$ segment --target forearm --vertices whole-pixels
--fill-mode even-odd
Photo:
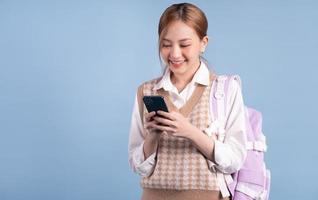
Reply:
[[[151,155],[155,152],[156,152],[158,146],[160,135],[161,134],[155,133],[150,133],[146,136],[143,148],[145,160]]]
[[[200,130],[197,128],[195,126],[189,135],[189,139],[193,142],[192,143],[208,160],[214,161],[214,139],[205,134]]]

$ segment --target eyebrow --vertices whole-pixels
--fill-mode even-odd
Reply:
[[[179,40],[181,42],[189,40],[193,40],[190,38],[186,38]],[[172,41],[166,38],[163,38],[163,42],[164,40],[170,42]]]

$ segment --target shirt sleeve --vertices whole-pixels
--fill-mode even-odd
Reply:
[[[145,160],[143,148],[144,140],[145,139],[142,133],[143,133],[143,127],[139,111],[139,107],[137,98],[136,94],[134,106],[131,119],[131,123],[129,141],[128,148],[129,160],[129,164],[133,171],[141,176],[149,176],[152,172],[154,168],[155,164],[155,162],[156,152],[152,154]]]
[[[215,167],[222,172],[227,174],[231,174],[240,169],[243,164],[247,154],[246,150],[247,136],[246,138],[245,109],[244,104],[242,96],[241,88],[239,84],[236,80],[230,82],[228,93],[229,97],[226,103],[226,112],[225,137],[224,142],[219,141],[215,139],[214,156],[216,164]]]

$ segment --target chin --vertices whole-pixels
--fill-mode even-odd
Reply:
[[[187,68],[186,67],[176,68],[172,67],[174,66],[169,66],[170,71],[174,73],[175,74],[184,74],[187,70]]]

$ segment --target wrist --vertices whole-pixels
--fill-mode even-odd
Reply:
[[[162,133],[153,132],[149,132],[147,135],[146,139],[153,141],[155,141],[159,139],[161,134]]]
[[[196,135],[199,134],[200,134],[201,131],[196,127],[192,125],[188,130],[189,130],[187,134],[187,138],[191,140],[191,141],[195,140]]]
[[[143,150],[145,158],[146,159],[152,154],[155,152],[156,152],[157,147],[158,147],[160,135],[159,133],[148,133],[145,139],[144,146],[143,145]]]

